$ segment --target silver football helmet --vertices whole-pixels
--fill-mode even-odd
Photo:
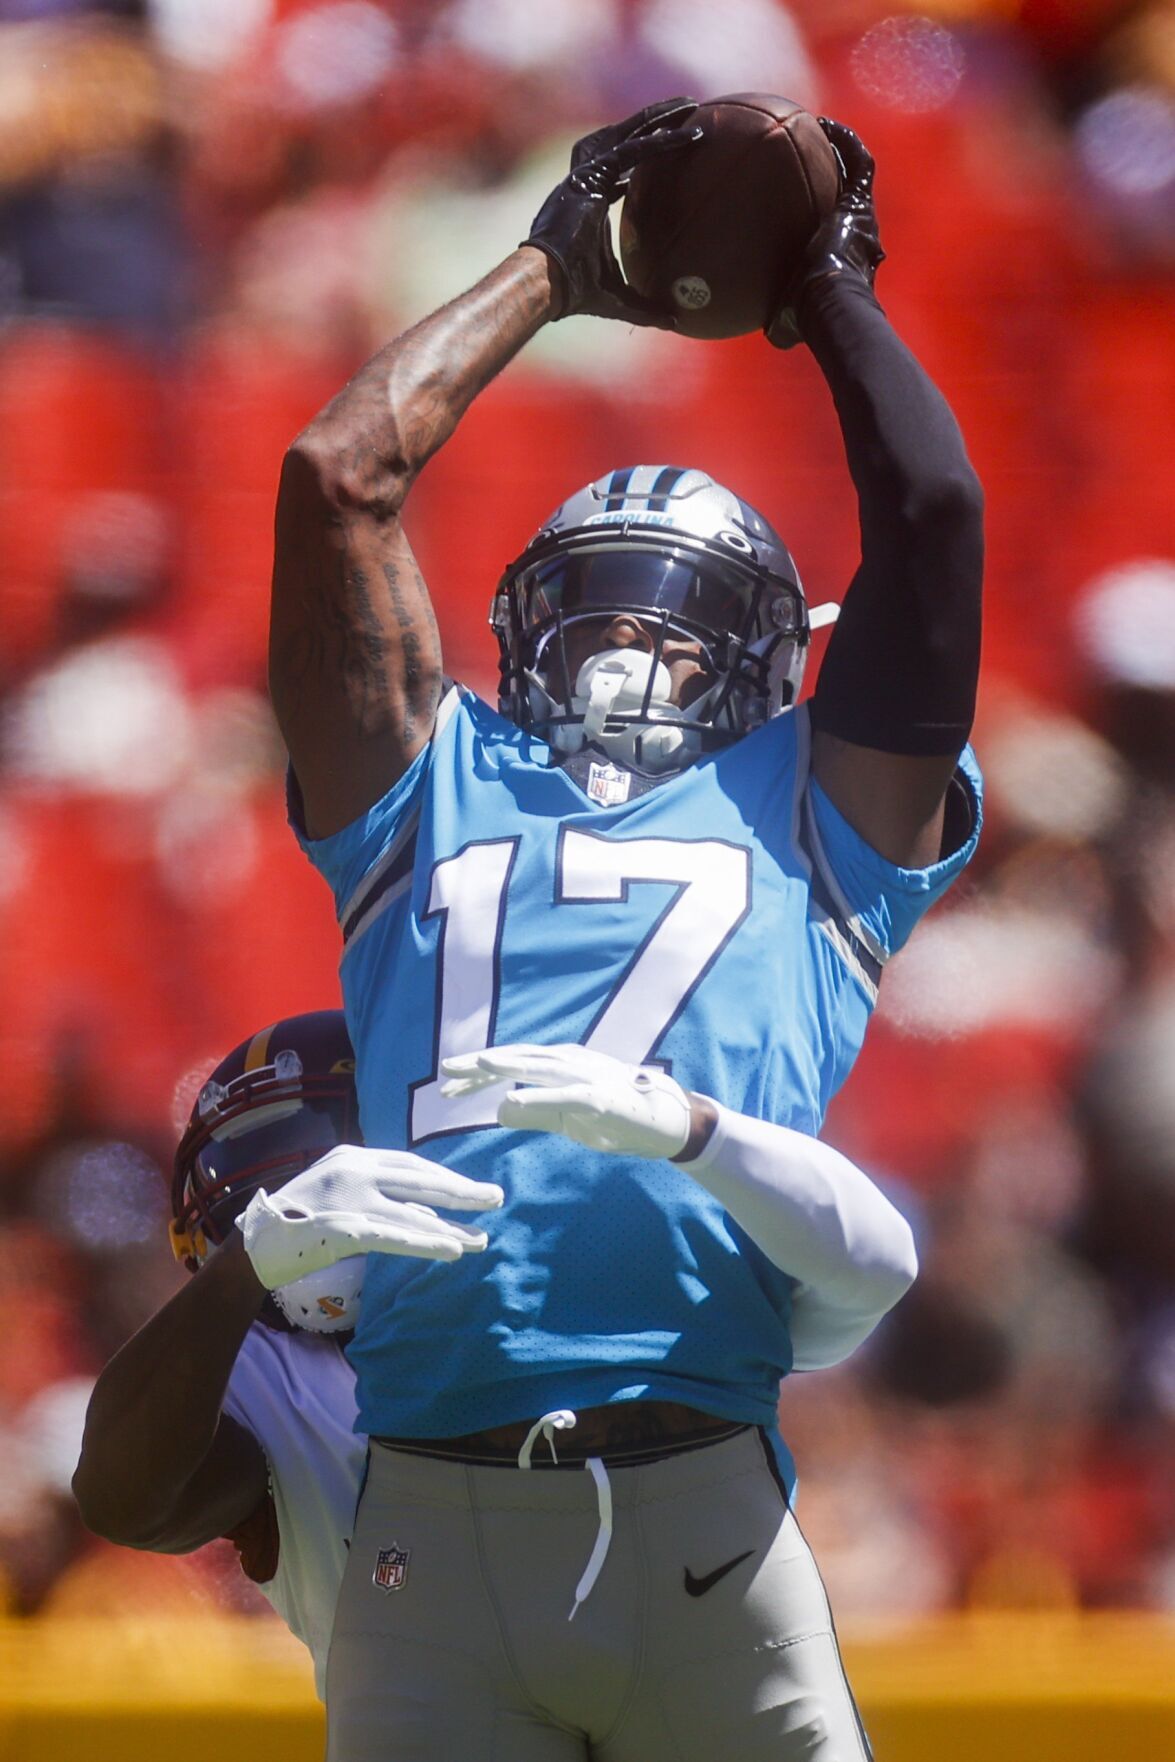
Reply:
[[[812,626],[795,565],[779,536],[757,511],[699,469],[640,465],[611,472],[562,503],[503,575],[490,612],[500,648],[502,714],[567,753],[592,742],[613,760],[653,774],[672,771],[754,729],[795,701],[801,683]],[[571,679],[565,639],[573,626],[628,614],[653,637],[652,652],[616,648],[589,654]],[[707,687],[684,708],[670,701],[670,676],[660,657],[668,636],[699,643]]]

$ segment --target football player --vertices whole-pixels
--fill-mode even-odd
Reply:
[[[611,250],[607,211],[646,155],[694,150],[691,102],[662,103],[584,140],[522,245],[472,289],[392,342],[351,380],[287,451],[279,490],[271,635],[271,689],[291,756],[291,816],[306,851],[332,886],[344,945],[342,976],[366,1140],[426,1155],[507,1191],[484,1254],[442,1270],[383,1259],[369,1269],[353,1347],[361,1427],[377,1441],[336,1619],[328,1686],[331,1755],[340,1762],[498,1752],[516,1759],[863,1755],[826,1618],[790,1592],[789,1463],[774,1428],[779,1378],[793,1366],[789,1276],[703,1185],[664,1162],[518,1131],[509,1070],[467,1061],[497,1046],[574,1044],[671,1077],[735,1113],[813,1133],[858,1052],[884,964],[970,859],[979,829],[979,777],[967,749],[979,658],[983,501],[953,415],[877,304],[873,161],[848,128],[823,124],[843,166],[842,190],[767,328],[770,346],[808,346],[832,393],[858,501],[862,554],[809,707],[795,707],[812,624],[791,555],[767,519],[699,470],[667,465],[618,468],[570,498],[506,569],[492,603],[503,673],[497,712],[444,678],[435,621],[401,521],[411,484],[477,394],[544,324],[576,313],[672,326],[626,287]],[[616,1536],[602,1571],[585,1570],[568,1628],[577,1556],[598,1562],[616,1508]],[[404,1580],[388,1585],[384,1556],[410,1553]],[[450,1474],[422,1491],[421,1457]],[[535,1440],[557,1432],[564,1429],[554,1465]]]
[[[187,1551],[224,1533],[236,1543],[243,1569],[311,1652],[321,1696],[331,1627],[364,1468],[367,1440],[355,1430],[354,1374],[342,1353],[359,1313],[365,1260],[353,1251],[360,1243],[416,1254],[477,1252],[485,1239],[420,1209],[424,1195],[447,1204],[495,1204],[501,1195],[419,1160],[366,1150],[359,1145],[353,1060],[341,1012],[325,1011],[273,1024],[234,1049],[204,1084],[174,1162],[171,1239],[176,1256],[200,1279],[164,1308],[105,1369],[94,1391],[74,1489],[89,1526],[116,1541],[160,1551]],[[553,1132],[613,1153],[678,1157],[793,1279],[790,1324],[798,1368],[815,1368],[847,1357],[909,1284],[917,1265],[909,1228],[874,1186],[836,1151],[782,1128],[726,1115],[653,1069],[643,1073],[581,1047],[501,1048],[464,1062],[462,1083],[480,1084],[510,1075],[528,1086],[511,1097],[518,1127]],[[276,1286],[308,1239],[325,1235],[338,1259]],[[386,1549],[385,1580],[406,1573],[406,1551]],[[818,1600],[818,1579],[798,1534],[794,1546]]]

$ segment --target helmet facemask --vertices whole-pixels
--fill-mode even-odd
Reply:
[[[502,712],[564,752],[575,752],[590,741],[619,763],[654,774],[675,770],[747,733],[795,699],[808,641],[806,610],[797,581],[770,574],[738,550],[736,533],[725,533],[725,554],[712,542],[635,519],[619,526],[541,535],[504,575],[491,616],[501,648]],[[669,700],[662,656],[669,641],[694,644],[707,685],[682,706]],[[577,661],[584,628],[594,621],[602,633],[613,620],[628,617],[650,637],[651,651],[602,648]]]

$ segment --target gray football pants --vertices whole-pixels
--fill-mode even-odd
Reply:
[[[815,1564],[775,1479],[761,1434],[750,1428],[731,1438],[641,1466],[611,1469],[615,1532],[599,1578],[572,1622],[567,1617],[599,1529],[596,1487],[585,1469],[475,1466],[374,1447],[340,1596],[327,1670],[328,1762],[730,1762],[867,1762],[869,1752],[844,1675],[827,1600]],[[404,1572],[399,1588],[380,1588],[376,1570],[393,1582]]]

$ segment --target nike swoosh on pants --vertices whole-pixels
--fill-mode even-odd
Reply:
[[[750,1557],[756,1551],[751,1549],[735,1557],[703,1577],[695,1577],[687,1566],[684,1572],[684,1584],[687,1594],[694,1597],[701,1597],[744,1560]]]

